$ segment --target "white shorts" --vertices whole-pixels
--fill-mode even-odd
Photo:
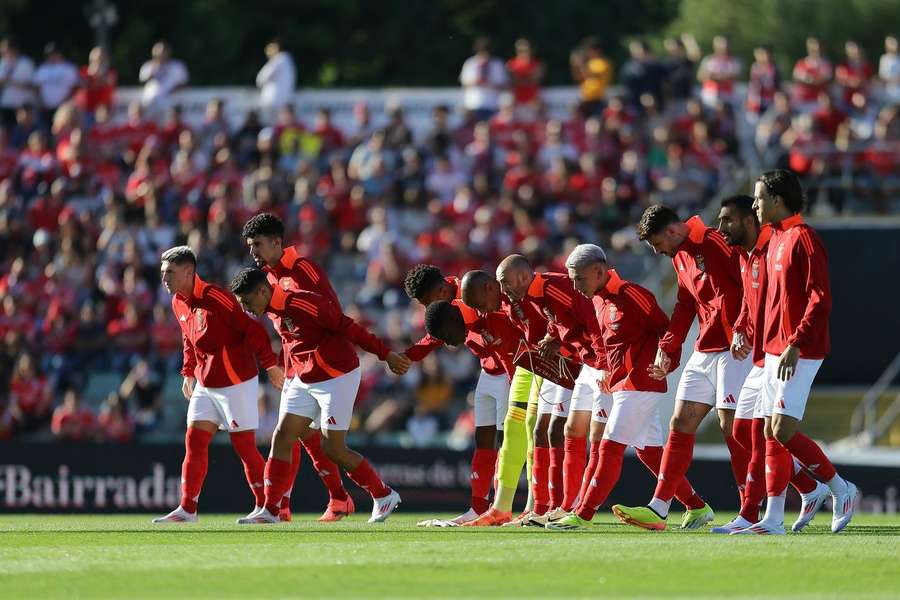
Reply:
[[[538,392],[538,415],[543,415],[548,414],[563,417],[568,417],[572,395],[572,391],[562,386],[545,379],[544,380]]]
[[[665,398],[664,393],[654,392],[632,391],[617,391],[612,394],[612,409],[603,434],[603,438],[640,449],[649,446],[663,446],[663,436],[659,412],[660,405]]]
[[[713,406],[718,409],[736,410],[741,389],[753,364],[748,358],[742,361],[735,360],[727,351],[709,353],[694,351],[685,366],[677,387],[676,400],[697,402]]]
[[[573,389],[571,411],[591,411],[591,421],[606,424],[612,407],[612,396],[602,391],[600,384],[602,371],[586,365],[583,365]]]
[[[510,386],[510,381],[505,374],[491,375],[481,370],[474,393],[474,407],[475,427],[490,426],[495,426],[499,431],[503,431],[504,421],[507,411]]]
[[[779,380],[777,376],[780,357],[776,355],[766,354],[764,369],[764,384],[763,391],[765,417],[774,414],[781,414],[802,420],[813,381],[823,361],[819,359],[799,359],[794,375],[786,382]]]
[[[321,428],[327,430],[347,431],[350,427],[353,409],[361,378],[361,371],[358,366],[353,371],[329,380],[313,383],[303,383],[298,376],[291,379],[289,388],[282,393],[280,413],[288,413],[309,418],[320,423]]]
[[[735,413],[735,418],[742,419],[747,419],[760,418],[764,417],[763,394],[764,368],[754,365],[747,377],[741,389]]]
[[[235,432],[258,429],[259,420],[258,399],[258,377],[253,377],[237,385],[220,388],[209,388],[197,383],[190,398],[187,414],[187,423],[198,421],[210,421],[218,424],[220,429],[231,432]]]

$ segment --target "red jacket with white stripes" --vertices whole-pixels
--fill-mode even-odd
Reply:
[[[808,359],[823,359],[830,351],[829,323],[832,301],[826,251],[823,243],[815,231],[804,222],[802,217],[798,214],[773,225],[773,234],[767,250],[767,284],[765,310],[764,345],[765,353],[779,355],[790,345],[800,348],[800,357]]]
[[[590,330],[597,321],[591,301],[575,290],[572,282],[567,275],[556,273],[536,273],[528,289],[526,297],[548,320],[547,333],[561,341],[564,346],[574,348],[577,357],[582,363],[597,369],[606,369],[606,358],[602,353],[598,355],[594,343],[595,331]]]
[[[334,301],[323,295],[303,290],[290,292],[274,287],[272,296],[266,310],[269,317],[275,322],[274,316],[278,318],[278,331],[285,346],[290,348],[290,356],[295,374],[305,383],[315,383],[338,377],[359,367],[359,360],[354,344],[375,355],[382,360],[386,359],[391,350],[382,340],[349,317],[345,315]]]
[[[276,364],[276,358],[271,348],[268,335],[261,323],[243,311],[231,292],[205,282],[195,275],[194,287],[189,298],[176,293],[172,299],[172,309],[181,328],[183,344],[183,366],[180,374],[186,377],[194,377],[203,385],[210,388],[221,388],[238,384],[258,376],[257,359],[262,367],[266,369]]]
[[[602,336],[596,341],[602,345],[607,361],[606,383],[611,391],[627,391],[667,392],[667,380],[657,380],[650,377],[647,370],[654,363],[660,337],[666,332],[669,322],[668,318],[658,305],[653,294],[641,286],[620,278],[615,269],[610,269],[608,283],[592,298]],[[677,367],[681,351],[672,356],[672,369]]]
[[[738,253],[729,246],[720,232],[705,226],[699,216],[694,216],[686,222],[690,232],[672,259],[678,282],[677,300],[667,332],[660,341],[659,348],[671,357],[683,344],[695,316],[699,318],[700,330],[695,349],[701,352],[719,352],[729,349],[732,339],[732,328],[740,311],[742,299],[742,289]]]
[[[272,267],[268,266],[264,267],[269,283],[273,288],[278,287],[286,291],[296,291],[303,290],[321,294],[329,298],[340,308],[340,301],[324,270],[317,264],[301,255],[297,247],[287,247],[283,252],[279,263]],[[292,363],[289,359],[290,347],[282,346],[282,360],[284,364],[286,377],[291,377],[295,375]],[[281,326],[276,316],[272,321],[277,332]]]
[[[743,334],[753,345],[752,357],[755,365],[762,367],[764,363],[763,337],[763,327],[765,314],[766,276],[766,253],[772,233],[772,228],[766,224],[760,231],[755,247],[748,253],[740,249],[741,272],[743,289],[743,300],[740,314],[734,326],[734,331]]]
[[[484,362],[487,358],[502,367],[500,373],[489,373],[495,375],[505,372],[510,380],[515,370],[513,360],[525,336],[521,330],[511,322],[507,314],[501,312],[481,313],[465,304],[460,300],[455,300],[451,303],[460,309],[468,332],[465,343],[470,350]]]

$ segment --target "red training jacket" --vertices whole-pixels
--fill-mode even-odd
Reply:
[[[257,358],[262,367],[268,369],[277,363],[264,327],[243,310],[230,291],[208,283],[196,276],[191,297],[175,294],[172,299],[172,310],[182,330],[183,353],[183,366],[180,373],[186,377],[194,377],[203,385],[210,388],[227,387],[241,383],[258,376]]]
[[[480,313],[459,300],[451,302],[460,309],[468,332],[465,342],[466,346],[477,356],[482,360],[482,365],[487,358],[502,367],[500,373],[488,373],[492,375],[498,375],[505,372],[510,381],[516,368],[512,361],[525,337],[518,327],[512,323],[508,316],[502,312]]]
[[[762,367],[764,363],[763,336],[763,326],[765,314],[766,274],[766,254],[769,242],[772,235],[772,227],[765,224],[760,231],[755,247],[748,253],[740,249],[741,271],[743,291],[743,300],[740,314],[734,326],[734,331],[742,334],[750,339],[753,346],[752,359],[755,365]]]
[[[798,214],[773,225],[773,234],[769,244],[766,261],[767,279],[764,342],[765,353],[779,355],[790,345],[800,348],[800,357],[807,359],[823,359],[830,351],[829,323],[832,301],[827,261],[827,253],[821,240],[814,230],[805,223],[802,216]]]

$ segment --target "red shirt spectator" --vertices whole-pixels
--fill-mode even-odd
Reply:
[[[82,441],[92,438],[95,432],[96,421],[94,415],[89,408],[82,406],[75,391],[69,388],[64,395],[63,404],[55,409],[51,421],[51,431],[60,439],[72,441]]]
[[[518,39],[515,44],[516,55],[505,64],[511,76],[513,96],[516,104],[530,104],[539,99],[540,85],[544,71],[544,65],[533,54],[533,47],[528,39]]]
[[[111,68],[105,50],[97,46],[90,52],[88,65],[84,66],[80,69],[82,84],[75,95],[75,102],[77,106],[87,113],[94,113],[99,106],[112,107],[115,88],[117,84],[117,72]]]
[[[806,43],[807,47],[807,55],[796,62],[793,71],[794,86],[793,91],[793,98],[795,102],[807,105],[816,101],[821,91],[826,91],[828,82],[832,79],[833,69],[831,63],[822,56],[819,42],[814,38],[809,38]]]
[[[843,101],[846,105],[850,104],[853,93],[859,92],[867,96],[870,82],[874,74],[873,66],[865,58],[857,43],[853,41],[849,41],[845,44],[846,60],[835,69],[835,79],[842,92]]]

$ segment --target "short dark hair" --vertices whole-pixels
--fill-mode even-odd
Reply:
[[[180,265],[190,263],[196,268],[197,262],[196,255],[192,249],[189,246],[183,245],[171,248],[162,253],[161,260],[176,265]]]
[[[235,275],[231,282],[230,287],[231,291],[236,295],[242,295],[254,292],[261,284],[267,283],[267,278],[266,273],[259,269],[255,268],[244,268]]]
[[[640,241],[646,241],[651,237],[663,231],[668,225],[681,221],[676,212],[668,206],[661,204],[656,204],[648,207],[644,212],[637,227],[637,231]]]
[[[405,290],[409,298],[421,301],[424,297],[434,290],[437,285],[444,281],[444,276],[438,267],[428,264],[421,264],[416,266],[407,273],[404,283]]]
[[[756,213],[753,208],[754,199],[751,196],[742,194],[725,197],[721,201],[721,208],[732,207],[739,213],[741,217],[756,217]]]
[[[449,301],[438,301],[429,305],[425,312],[424,322],[426,331],[431,336],[444,341],[445,327],[448,322],[455,318],[461,318],[461,313],[460,309]]]
[[[242,239],[264,236],[276,237],[283,240],[285,229],[284,224],[279,217],[271,213],[261,213],[249,219],[242,229]]]
[[[778,169],[764,172],[757,180],[763,184],[772,196],[780,196],[784,201],[785,205],[791,213],[796,214],[802,212],[805,202],[805,194],[798,176],[791,171],[783,169]]]

